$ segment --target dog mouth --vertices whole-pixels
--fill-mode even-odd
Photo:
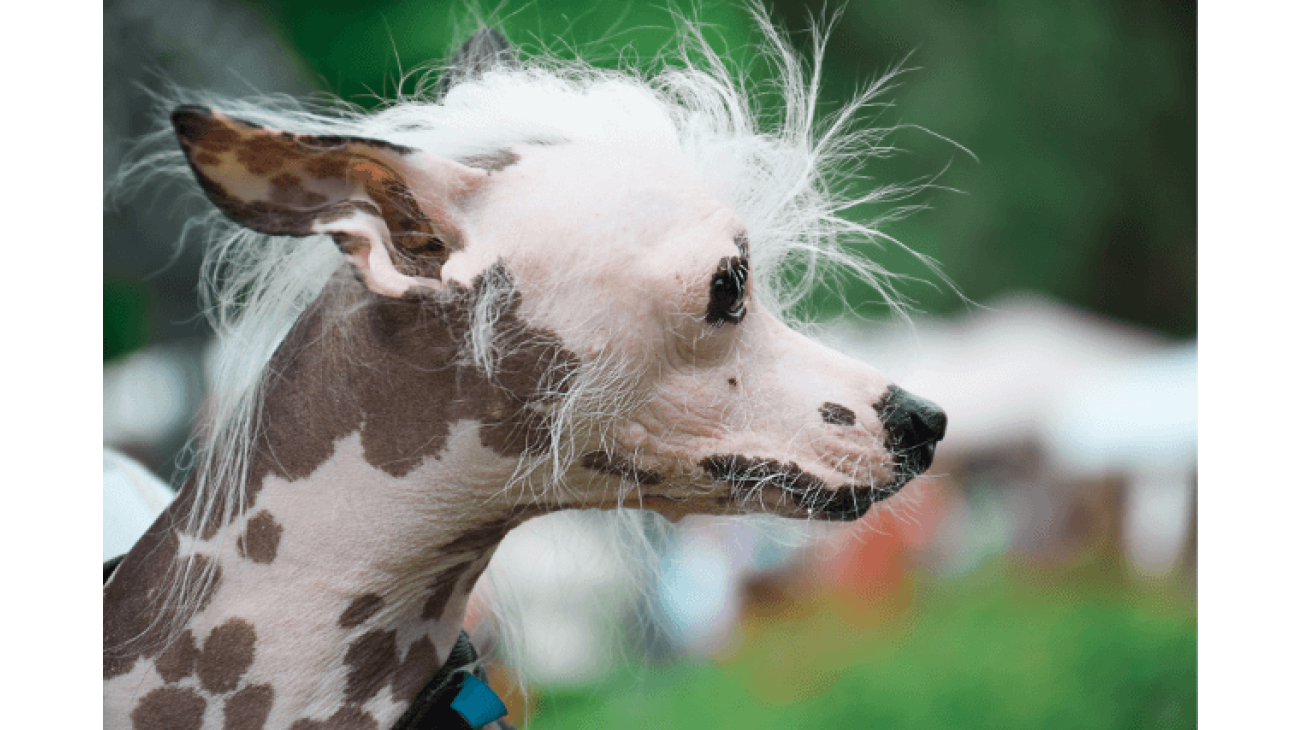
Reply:
[[[806,472],[796,464],[738,455],[713,455],[702,460],[699,465],[710,477],[731,487],[733,500],[738,502],[757,497],[765,502],[775,501],[779,507],[798,515],[830,521],[854,521],[867,514],[873,504],[881,502],[897,493],[909,482],[928,468],[933,457],[933,449],[926,453],[920,453],[899,458],[896,478],[885,484],[847,484],[833,488],[823,480]]]

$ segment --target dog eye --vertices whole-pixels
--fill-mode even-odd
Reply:
[[[725,322],[738,323],[743,319],[746,309],[745,300],[748,270],[748,261],[741,258],[730,258],[723,263],[715,274],[711,286],[711,297],[707,321],[716,324]]]

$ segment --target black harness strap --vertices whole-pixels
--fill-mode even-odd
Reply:
[[[501,719],[503,715],[492,709],[501,703],[487,686],[487,676],[481,665],[476,666],[479,657],[467,633],[462,630],[444,665],[437,671],[394,726],[392,730],[478,730],[494,720],[499,730],[514,730],[513,726]],[[103,562],[104,584],[121,563],[124,556],[119,556]],[[470,722],[484,720],[476,725]]]

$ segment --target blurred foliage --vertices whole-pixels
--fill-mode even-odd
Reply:
[[[917,728],[1195,728],[1197,703],[1196,622],[1185,599],[1167,596],[1126,597],[1109,586],[1057,576],[1029,584],[1012,578],[1003,565],[967,579],[925,588],[915,602],[916,610],[881,624],[859,609],[829,601],[788,611],[786,618],[766,621],[731,658],[714,663],[632,669],[595,690],[538,692],[534,730],[601,728]]]
[[[913,249],[937,260],[962,294],[980,304],[1010,290],[1035,289],[1090,309],[1182,337],[1196,332],[1195,5],[1184,3],[1043,3],[1027,0],[970,3],[951,0],[921,0],[905,3],[847,3],[828,44],[824,102],[830,109],[894,64],[910,68],[875,124],[906,124],[894,141],[907,152],[869,166],[865,183],[933,180],[933,187],[910,202],[932,208],[885,229]],[[609,64],[623,58],[651,59],[673,39],[671,11],[656,5],[612,1],[560,0],[507,7],[496,16],[477,16],[463,4],[272,0],[256,4],[331,92],[367,107],[395,90],[399,70],[447,57],[482,19],[501,27],[526,53],[544,46],[567,58],[575,47],[589,60]],[[907,252],[888,245],[871,255],[892,270],[919,278],[902,289],[924,311],[947,312],[964,306],[961,298]],[[705,2],[697,16],[710,26],[710,42],[742,61],[754,36],[743,6],[729,2]],[[821,17],[823,4],[786,0],[772,4],[773,15],[807,51],[809,18]],[[880,312],[868,287],[860,285],[847,290],[849,306],[870,315]],[[811,303],[814,317],[843,313],[845,303],[826,290]],[[860,211],[871,218],[886,211]]]
[[[1028,0],[985,2],[918,0],[906,3],[846,3],[827,45],[823,106],[829,110],[893,65],[912,70],[902,76],[872,125],[901,125],[893,141],[903,152],[865,166],[863,188],[887,182],[930,181],[933,185],[907,202],[927,209],[886,226],[884,232],[939,263],[955,290],[903,249],[890,244],[869,254],[892,271],[916,278],[900,288],[922,311],[945,313],[992,300],[1004,292],[1031,288],[1101,313],[1185,338],[1196,333],[1195,5],[1164,2],[1041,3]],[[662,6],[613,0],[549,0],[544,3],[513,3],[496,12],[474,10],[474,3],[427,3],[396,0],[269,0],[246,4],[298,55],[322,90],[369,108],[395,93],[401,73],[448,57],[482,21],[502,28],[525,54],[543,49],[609,66],[624,60],[650,60],[674,41],[672,11]],[[753,28],[742,3],[711,1],[685,13],[706,22],[708,41],[762,79],[765,70],[752,62]],[[871,317],[884,315],[869,286],[849,283],[844,299],[825,289],[809,300],[805,317],[826,319],[852,310]],[[769,6],[777,23],[791,31],[796,46],[808,52],[810,20],[825,19],[822,3],[781,0]],[[111,354],[108,339],[143,326],[126,321],[136,310],[106,307],[106,359]],[[114,348],[140,344],[131,337],[114,339]],[[856,211],[865,219],[888,213],[883,209]]]
[[[105,276],[103,284],[103,315],[104,319],[103,340],[103,360],[107,361],[143,347],[149,340],[150,301],[147,287],[141,282],[123,278]]]

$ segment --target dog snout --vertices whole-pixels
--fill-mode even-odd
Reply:
[[[936,443],[945,437],[947,425],[947,415],[939,406],[892,384],[884,396],[875,406],[888,435],[890,449],[899,459],[904,470],[916,475],[924,471],[932,464]]]

